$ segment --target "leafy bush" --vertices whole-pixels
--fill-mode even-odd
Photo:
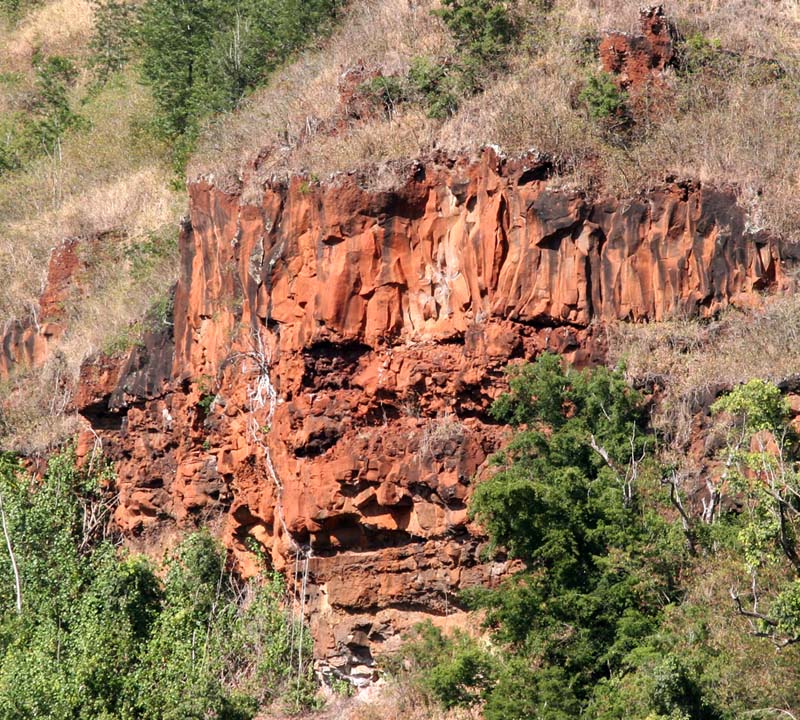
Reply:
[[[505,66],[505,54],[518,32],[507,3],[490,0],[444,0],[440,9],[433,11],[442,19],[457,43],[457,56],[451,59],[419,57],[413,59],[408,76],[412,94],[425,107],[429,118],[444,119],[457,111],[461,98],[474,94],[482,90],[486,78]]]
[[[394,658],[395,672],[402,666],[415,684],[434,700],[448,709],[473,705],[481,700],[493,683],[495,663],[490,654],[474,639],[458,629],[450,636],[446,636],[430,622],[426,621],[415,628],[414,633],[404,646],[399,658]]]
[[[647,482],[653,482],[655,468],[647,456],[653,450],[653,439],[646,431],[646,413],[640,396],[625,383],[622,372],[599,368],[591,372],[564,371],[559,358],[545,353],[535,363],[510,369],[510,392],[500,397],[491,410],[494,417],[518,429],[507,448],[494,459],[499,471],[476,488],[470,509],[493,539],[528,567],[496,591],[476,590],[466,599],[488,610],[487,621],[519,655],[488,695],[486,717],[574,717],[575,708],[589,700],[598,682],[620,667],[627,655],[656,629],[663,600],[674,597],[676,578],[685,553],[677,534],[645,503]],[[513,697],[523,711],[511,710]]]
[[[0,0],[0,12],[5,14],[13,18],[20,16],[37,6],[41,4],[41,0]]]
[[[503,57],[515,35],[515,24],[506,2],[495,0],[443,0],[441,9],[436,11],[455,38],[460,55],[468,72],[476,76],[487,69],[493,69],[503,64]]]
[[[35,71],[35,91],[29,112],[0,116],[0,129],[4,130],[0,154],[0,172],[17,169],[32,159],[40,155],[54,156],[59,143],[67,131],[81,124],[82,118],[72,109],[69,94],[77,79],[78,69],[70,59],[57,55],[46,57],[36,53],[33,60]]]
[[[684,72],[690,75],[696,74],[713,65],[720,58],[721,42],[717,39],[710,39],[702,33],[695,32],[688,36],[680,48],[681,60],[681,67]]]
[[[453,68],[435,60],[420,57],[414,59],[409,70],[409,83],[414,93],[426,110],[429,117],[436,119],[443,119],[454,113],[459,107],[460,81]]]

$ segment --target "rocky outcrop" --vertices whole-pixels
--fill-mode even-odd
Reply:
[[[510,570],[503,557],[487,562],[481,557],[483,538],[466,513],[470,489],[506,433],[487,414],[491,402],[502,390],[505,365],[552,350],[583,366],[604,359],[602,323],[615,320],[646,321],[693,313],[708,316],[731,304],[747,304],[783,279],[776,246],[767,236],[748,234],[745,215],[731,192],[676,181],[633,201],[589,202],[576,192],[552,187],[547,159],[532,157],[508,160],[487,149],[479,158],[434,158],[408,166],[395,191],[366,190],[357,175],[341,175],[324,184],[300,177],[264,188],[258,202],[244,202],[240,193],[203,179],[189,186],[192,214],[181,231],[182,275],[175,294],[174,328],[149,338],[122,365],[100,357],[85,365],[77,404],[117,463],[120,503],[116,519],[131,543],[145,546],[169,529],[206,521],[217,527],[245,572],[256,570],[252,544],[260,545],[298,593],[303,588],[318,654],[339,672],[362,679],[370,677],[375,647],[390,647],[400,629],[424,616],[457,623],[456,590],[479,583],[491,584]]]
[[[83,267],[79,250],[80,242],[76,237],[66,240],[51,253],[45,285],[37,307],[29,318],[8,320],[0,335],[0,379],[7,379],[12,372],[41,366],[46,360],[52,347],[62,336],[65,328],[64,321],[65,312],[64,306],[76,286],[76,276]]]
[[[661,73],[677,59],[675,47],[678,36],[675,26],[666,16],[662,6],[658,5],[640,10],[640,34],[610,32],[601,40],[598,50],[601,64],[605,72],[614,75],[618,83],[623,89],[636,91],[653,84],[661,84]]]

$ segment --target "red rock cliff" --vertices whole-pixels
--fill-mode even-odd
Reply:
[[[191,214],[182,231],[182,276],[175,293],[173,334],[151,337],[121,365],[101,357],[86,365],[77,404],[117,462],[120,494],[117,520],[133,543],[160,536],[167,527],[212,521],[246,570],[252,570],[251,539],[262,545],[293,585],[308,565],[307,608],[319,655],[341,671],[368,677],[375,645],[390,642],[397,630],[426,615],[450,620],[459,614],[452,596],[461,587],[494,581],[508,570],[504,561],[480,561],[481,534],[467,520],[469,488],[505,432],[488,418],[489,403],[503,388],[503,367],[549,348],[583,364],[603,360],[602,323],[609,320],[658,320],[674,314],[709,315],[732,303],[746,303],[781,279],[776,247],[767,237],[748,235],[744,216],[732,193],[690,184],[669,184],[639,200],[588,203],[579,194],[548,188],[549,166],[540,159],[504,160],[488,149],[477,159],[434,159],[414,165],[394,192],[363,190],[355,175],[343,175],[324,185],[301,178],[266,187],[257,203],[203,181],[190,185]]]

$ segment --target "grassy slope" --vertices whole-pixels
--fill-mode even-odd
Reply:
[[[84,69],[73,92],[73,102],[86,127],[69,132],[62,142],[60,157],[41,157],[20,170],[0,177],[0,318],[25,318],[34,313],[46,274],[50,251],[66,238],[103,238],[102,243],[85,245],[92,271],[81,278],[82,294],[69,299],[66,309],[68,330],[55,357],[41,370],[16,377],[1,390],[7,401],[0,422],[0,445],[31,451],[45,450],[73,430],[73,420],[62,413],[81,362],[91,352],[115,343],[129,325],[142,317],[155,298],[163,297],[177,274],[177,261],[168,241],[165,252],[143,266],[133,262],[137,249],[177,233],[176,224],[185,205],[184,194],[171,189],[172,177],[164,148],[150,138],[141,125],[153,112],[148,90],[138,83],[135,68],[130,68],[101,88],[91,89],[89,73]],[[33,87],[32,55],[35,49],[68,55],[80,68],[85,68],[86,50],[92,30],[91,5],[85,0],[57,0],[44,4],[16,25],[0,29],[0,43],[11,50],[0,58],[0,113],[23,111]]]

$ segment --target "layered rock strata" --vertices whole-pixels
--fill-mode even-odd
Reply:
[[[494,583],[510,569],[504,559],[483,560],[481,534],[467,516],[470,489],[507,433],[487,414],[492,400],[504,389],[504,367],[551,349],[582,365],[602,361],[604,322],[658,320],[677,315],[710,315],[731,304],[745,304],[783,280],[777,247],[767,236],[748,234],[746,217],[730,192],[688,183],[670,183],[638,200],[589,202],[577,193],[552,186],[548,161],[534,156],[507,161],[489,148],[477,158],[434,158],[408,166],[393,192],[366,190],[357,175],[341,175],[324,184],[302,178],[265,187],[255,203],[206,179],[190,185],[191,214],[181,231],[182,276],[175,292],[173,329],[150,337],[123,362],[100,357],[85,365],[77,405],[117,464],[120,499],[117,520],[132,544],[162,539],[166,530],[208,521],[217,527],[245,572],[256,571],[252,543],[262,547],[293,590],[305,587],[305,605],[320,656],[339,672],[361,680],[369,678],[376,649],[391,646],[399,631],[424,616],[446,624],[460,620],[455,592],[469,585]]]

